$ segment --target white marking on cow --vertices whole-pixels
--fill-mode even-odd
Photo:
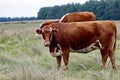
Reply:
[[[43,28],[42,30],[41,28],[43,34],[44,31]]]
[[[78,50],[73,50],[72,48],[70,49],[72,53],[73,52],[86,53],[97,49],[101,49],[102,47],[102,46],[99,40],[97,40],[93,43],[92,43],[88,46],[82,49]],[[98,46],[96,46],[97,43]]]
[[[40,26],[41,27],[44,23],[41,23]]]
[[[56,47],[54,52],[49,53],[54,57],[61,56],[63,54],[61,50],[58,50],[57,52],[57,47]]]
[[[76,52],[83,53],[87,53],[94,50],[99,49],[103,48],[102,47],[102,46],[99,40],[97,40],[93,43],[92,43],[88,46],[82,49],[77,50],[73,50],[71,47],[70,50],[72,52]],[[56,45],[59,46],[54,48],[55,50],[56,51],[49,53],[54,57],[61,56],[63,53],[60,45],[58,44]]]
[[[50,26],[50,31],[49,29],[50,33],[52,32],[52,28]]]
[[[70,13],[65,14],[59,21],[60,23],[64,18],[65,16],[69,14]]]
[[[41,28],[41,26],[45,23],[41,23],[39,27]]]
[[[99,49],[103,48],[102,47],[102,45],[99,40],[97,40],[98,44],[100,47]]]
[[[62,53],[61,47],[58,43],[57,45],[59,46],[54,48],[55,50],[55,51],[50,53],[53,57],[62,56],[63,52]],[[59,47],[59,48],[58,49],[58,47]]]

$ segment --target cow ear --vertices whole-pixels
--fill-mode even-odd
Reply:
[[[52,29],[52,32],[57,33],[58,31],[58,29],[54,28],[56,29]]]
[[[36,29],[36,33],[38,34],[41,34],[42,32],[42,30],[40,29]]]

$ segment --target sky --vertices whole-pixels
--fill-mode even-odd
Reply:
[[[83,4],[87,1],[89,0],[0,0],[0,17],[34,17],[32,16],[37,17],[37,14],[40,8],[45,7],[51,7],[57,5],[61,5],[71,3],[78,3]]]

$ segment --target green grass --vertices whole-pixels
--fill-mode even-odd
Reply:
[[[119,73],[120,75],[120,54],[119,56],[120,48],[120,36],[119,29],[120,21],[115,21],[118,31],[118,36],[116,52],[116,58],[117,70],[112,70],[111,65],[112,64],[107,64],[109,63],[109,59],[108,61],[104,70],[100,71],[101,60],[101,56],[99,50],[94,51],[87,54],[74,53],[70,53],[69,69],[68,71],[64,71],[64,64],[62,60],[62,67],[60,71],[57,71],[56,68],[56,59],[52,57],[49,53],[48,48],[43,47],[43,43],[41,37],[36,37],[35,32],[35,31],[43,21],[26,21],[24,22],[12,22],[0,23],[0,31],[2,31],[0,34],[0,80],[119,80],[120,78]]]

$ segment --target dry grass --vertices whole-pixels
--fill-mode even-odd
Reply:
[[[41,38],[35,36],[35,29],[38,28],[38,27],[42,21],[28,21],[26,22],[16,22],[0,23],[0,30],[4,30],[0,36],[0,80],[119,80],[120,78],[119,76],[120,72],[120,54],[119,56],[120,48],[120,40],[117,40],[116,58],[117,70],[112,70],[111,65],[112,64],[107,64],[105,69],[101,71],[100,70],[101,58],[99,50],[88,53],[90,54],[85,54],[71,53],[70,56],[70,61],[69,65],[70,69],[67,71],[66,71],[63,70],[64,67],[62,62],[62,69],[59,71],[56,70],[56,59],[51,56],[48,51],[48,48],[46,48],[43,46]],[[118,31],[118,38],[120,38],[119,35],[119,26],[120,24],[118,20],[116,23]]]

